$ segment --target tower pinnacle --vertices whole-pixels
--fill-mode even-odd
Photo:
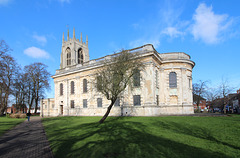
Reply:
[[[88,47],[88,35],[86,35],[86,44]]]
[[[81,44],[83,42],[82,39],[82,31],[81,33],[80,40]]]
[[[75,28],[73,28],[73,39],[75,39]]]
[[[69,40],[69,30],[68,28],[67,40]]]

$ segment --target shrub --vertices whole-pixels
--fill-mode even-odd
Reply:
[[[26,118],[26,114],[20,114],[20,118]]]
[[[15,114],[15,118],[20,118],[20,114]]]
[[[9,117],[12,118],[26,118],[26,114],[9,114]]]
[[[9,114],[10,119],[11,118],[14,118],[14,114]]]

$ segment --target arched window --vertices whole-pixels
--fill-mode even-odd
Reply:
[[[97,98],[97,107],[102,107],[102,98]]]
[[[87,79],[83,79],[83,92],[86,93],[87,91]]]
[[[74,94],[74,81],[71,81],[71,94]]]
[[[103,80],[101,76],[97,76],[97,91],[102,91],[103,87],[102,89],[103,85]]]
[[[139,87],[140,85],[140,71],[138,70],[134,70],[133,79],[133,86],[135,87]]]
[[[71,49],[69,48],[66,49],[67,59],[67,66],[71,65]]]
[[[156,88],[159,88],[159,83],[158,82],[159,78],[158,75],[159,77],[158,72],[156,69],[155,74],[155,78]]]
[[[75,107],[75,103],[74,100],[71,100],[71,108],[74,108]]]
[[[78,51],[78,64],[82,64],[83,62],[83,51],[81,47]]]
[[[63,94],[63,84],[61,82],[60,87],[60,96],[64,95]]]
[[[175,72],[170,72],[169,77],[169,87],[172,88],[176,88],[177,86],[177,76]]]

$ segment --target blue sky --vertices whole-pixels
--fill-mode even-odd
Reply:
[[[197,64],[193,70],[193,82],[200,80],[210,80],[212,86],[217,86],[223,78],[227,79],[229,84],[233,87],[240,88],[240,73],[239,69],[240,49],[240,13],[239,8],[240,4],[239,0],[207,0],[203,1],[193,0],[87,0],[0,0],[0,38],[6,41],[13,50],[11,53],[22,66],[30,64],[34,62],[42,62],[48,65],[48,69],[51,74],[55,74],[55,70],[59,68],[60,62],[61,45],[63,31],[66,38],[68,27],[69,29],[71,38],[73,29],[75,27],[76,37],[80,39],[80,33],[83,32],[83,41],[88,34],[89,51],[90,59],[98,58],[114,52],[123,48],[128,49],[149,43],[153,44],[156,49],[159,53],[174,52],[184,52],[190,55],[192,60]],[[46,97],[54,97],[54,88],[53,79],[50,80],[52,90],[47,93]]]

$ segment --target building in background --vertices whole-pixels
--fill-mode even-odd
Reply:
[[[22,107],[17,107],[16,104],[12,104],[12,106],[11,107],[7,107],[7,112],[8,114],[23,113],[27,113],[28,107],[27,109],[26,105],[22,105]]]
[[[208,108],[206,104],[206,99],[202,98],[199,103],[199,106],[198,107],[200,112],[207,111],[208,111]],[[197,103],[195,102],[193,103],[194,107],[195,112],[197,109]]]

